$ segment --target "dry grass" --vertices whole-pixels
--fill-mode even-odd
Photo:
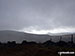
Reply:
[[[58,51],[75,51],[75,48],[65,48],[66,47],[50,46],[50,47],[39,46],[39,45],[16,45],[15,47],[0,47],[0,56],[60,56],[58,55]],[[68,56],[72,56],[72,55],[68,55]],[[65,55],[62,55],[62,56],[65,56]],[[67,56],[67,55],[66,56]],[[75,56],[75,55],[74,56]]]

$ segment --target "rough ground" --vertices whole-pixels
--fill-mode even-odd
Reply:
[[[47,47],[40,45],[17,45],[12,47],[4,46],[0,46],[0,56],[59,56],[58,53],[58,51],[75,51],[75,48],[68,48],[64,47],[52,46]],[[61,55],[64,56],[75,56],[75,55]]]

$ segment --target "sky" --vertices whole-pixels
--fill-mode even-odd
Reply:
[[[0,30],[13,30],[25,32],[37,34],[43,34],[56,33],[60,33],[71,32],[75,32],[75,0],[0,0]]]

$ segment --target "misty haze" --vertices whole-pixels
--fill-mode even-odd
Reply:
[[[0,56],[42,56],[40,55],[45,56],[58,56],[57,52],[60,51],[75,51],[75,0],[0,0]]]

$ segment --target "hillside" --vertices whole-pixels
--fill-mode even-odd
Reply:
[[[39,35],[26,33],[22,32],[12,31],[0,31],[0,41],[3,42],[7,42],[8,43],[0,43],[0,56],[61,56],[57,53],[63,51],[67,52],[65,51],[71,51],[75,52],[75,48],[73,47],[75,47],[75,43],[67,43],[62,41],[56,42],[57,43],[50,41],[52,40],[48,40],[51,38],[56,41],[57,40],[59,40],[60,36],[59,34],[59,36],[55,36],[43,35]],[[73,34],[69,34],[65,35],[61,35],[61,36],[63,39],[61,40],[68,40],[71,36]],[[40,42],[47,41],[43,43],[29,42],[30,41],[38,41],[36,42],[42,41]],[[64,56],[75,56],[75,54],[73,55],[61,55]],[[24,41],[25,42],[22,42],[23,40],[28,40],[28,42]],[[16,42],[21,42],[23,43],[17,43]],[[13,42],[10,42],[11,41],[13,41]],[[9,42],[8,42],[6,41],[9,41]],[[14,41],[16,41],[15,43]],[[74,34],[73,35],[74,37]]]
[[[71,36],[72,34],[67,34],[55,36],[56,35],[52,36],[48,35],[43,35],[31,34],[23,32],[13,31],[3,30],[5,31],[0,31],[0,41],[3,42],[11,41],[22,42],[23,40],[32,41],[40,42],[44,42],[50,39],[51,37],[53,41],[59,41],[60,37],[61,36],[62,36],[62,40],[66,41],[70,41]],[[75,42],[75,34],[73,34],[74,39]]]
[[[50,36],[48,35],[41,35],[31,34],[23,32],[14,31],[10,31],[6,30],[7,31],[0,31],[0,41],[3,42],[9,41],[13,41],[13,40],[17,42],[22,42],[24,40],[30,41],[43,42],[50,39]]]

